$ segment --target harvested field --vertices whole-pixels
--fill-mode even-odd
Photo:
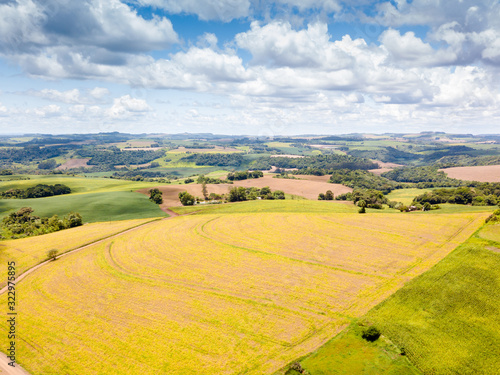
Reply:
[[[8,240],[0,242],[0,262],[6,264],[9,260],[16,260],[17,273],[20,274],[30,268],[44,260],[47,259],[47,252],[51,249],[57,249],[60,254],[80,246],[87,244],[152,220],[153,219],[139,219],[137,220],[129,220],[99,223],[86,224],[82,226],[52,233],[41,236],[37,236],[14,240]],[[0,271],[0,288],[6,286],[7,274],[7,267],[2,267]]]
[[[386,172],[391,171],[394,169],[392,168],[378,168],[380,169],[375,169],[367,170],[370,172],[377,175],[380,175]]]
[[[261,188],[268,185],[273,190],[283,190],[285,193],[304,197],[310,199],[316,200],[319,194],[331,190],[336,195],[352,191],[351,188],[338,184],[327,183],[329,176],[296,176],[302,179],[283,179],[273,178],[273,175],[268,174],[261,178],[236,181],[232,184],[207,184],[208,193],[226,194],[233,186],[254,187]],[[178,196],[179,192],[186,191],[195,196],[202,197],[201,184],[189,184],[187,185],[181,185],[161,186],[157,188],[162,191],[164,202],[161,208],[181,205]],[[142,193],[148,194],[150,188],[138,190]]]
[[[460,167],[448,168],[439,170],[446,173],[448,177],[463,180],[475,181],[484,182],[500,182],[500,165],[493,165],[489,166],[482,166]]]
[[[63,164],[56,168],[58,170],[65,170],[75,168],[83,167],[87,167],[88,165],[87,164],[90,159],[91,158],[82,158],[80,159],[70,159]]]
[[[481,225],[486,214],[442,215],[375,215],[341,214],[300,214],[288,213],[185,216],[157,222],[50,263],[24,280],[16,287],[22,297],[18,303],[19,319],[23,322],[22,339],[17,344],[19,363],[34,375],[54,373],[99,374],[259,374],[271,373],[290,361],[317,348],[348,324],[350,317],[360,316],[412,278],[434,265]],[[0,303],[7,303],[3,294]]]

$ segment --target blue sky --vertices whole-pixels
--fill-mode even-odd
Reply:
[[[0,0],[0,133],[81,133],[107,131],[171,133],[186,132],[262,135],[324,134],[441,131],[461,133],[499,133],[500,101],[500,6],[498,1],[406,0],[389,1],[293,0],[128,0]]]

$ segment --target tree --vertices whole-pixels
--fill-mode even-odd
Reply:
[[[38,164],[38,169],[45,169],[47,170],[56,168],[57,164],[57,162],[53,159],[49,159]]]
[[[48,259],[53,259],[51,260],[55,261],[58,253],[58,250],[56,249],[52,249],[48,251],[47,254]]]
[[[325,195],[325,200],[332,200],[334,199],[334,195],[332,191],[331,190],[327,190],[327,191]]]
[[[75,212],[70,212],[64,219],[65,227],[67,228],[71,228],[75,227],[80,226],[84,223],[82,221],[82,217],[79,213]]]
[[[379,338],[381,334],[379,330],[374,326],[371,326],[364,330],[362,334],[362,338],[366,340],[371,342],[375,341]]]
[[[318,200],[325,200],[325,195],[324,193],[320,193],[318,196]]]
[[[234,187],[230,189],[229,194],[228,200],[229,202],[246,201],[247,199],[246,189],[243,187]]]
[[[190,194],[186,191],[179,193],[179,198],[181,202],[182,205],[187,206],[194,205],[195,199],[195,197]]]
[[[202,184],[202,193],[204,197],[205,200],[209,199],[208,198],[208,192],[207,187],[205,181],[203,181]]]
[[[150,198],[148,199],[157,204],[162,204],[163,202],[162,193],[159,189],[155,188],[149,190],[150,194]]]

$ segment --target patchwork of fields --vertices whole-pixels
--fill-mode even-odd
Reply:
[[[18,309],[23,326],[18,346],[19,362],[34,375],[73,373],[82,374],[259,374],[270,373],[321,345],[347,325],[352,317],[359,317],[410,280],[438,262],[479,228],[488,214],[483,212],[475,213],[413,215],[332,213],[299,214],[290,212],[227,214],[216,211],[200,215],[177,217],[157,222],[100,243],[49,264],[26,278],[17,288],[20,294]],[[20,252],[32,245],[17,242]],[[6,295],[1,295],[0,300],[6,304]]]

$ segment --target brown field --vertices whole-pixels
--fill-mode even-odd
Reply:
[[[274,158],[280,157],[295,158],[304,158],[304,156],[300,155],[283,154],[279,154],[281,155],[272,155],[269,157]]]
[[[433,266],[481,226],[487,213],[406,215],[382,214],[243,214],[184,216],[156,222],[50,263],[42,269],[30,275],[17,286],[19,319],[22,323],[22,339],[17,342],[19,362],[34,375],[59,374],[118,374],[122,375],[191,374],[219,375],[240,374],[254,375],[271,374],[289,362],[318,348],[355,318],[361,316],[412,278]],[[0,342],[5,347],[8,338],[4,334]],[[5,293],[0,302],[6,305]]]
[[[338,184],[334,184],[328,183],[329,176],[297,176],[301,180],[273,178],[273,175],[267,174],[262,178],[237,181],[233,184],[207,184],[208,193],[224,194],[228,192],[230,188],[237,186],[262,188],[268,186],[273,190],[281,190],[288,194],[297,195],[309,199],[316,200],[319,194],[331,190],[336,195],[342,194],[352,191],[351,188]],[[163,209],[167,207],[177,206],[181,206],[178,196],[179,192],[186,191],[195,196],[202,197],[201,184],[188,184],[184,185],[159,186],[158,188],[163,194],[163,198],[164,202],[161,207]],[[137,190],[144,194],[148,194],[150,188]]]
[[[83,167],[87,167],[88,165],[87,164],[90,159],[91,158],[82,158],[80,159],[70,159],[60,166],[55,169],[60,170],[65,170],[75,168]]]
[[[490,166],[482,166],[460,167],[449,168],[445,169],[440,170],[444,172],[449,176],[447,177],[463,180],[475,181],[484,182],[500,182],[500,165],[492,165]]]
[[[378,168],[380,169],[375,169],[367,170],[370,172],[377,175],[380,175],[386,172],[393,170],[393,168]]]

